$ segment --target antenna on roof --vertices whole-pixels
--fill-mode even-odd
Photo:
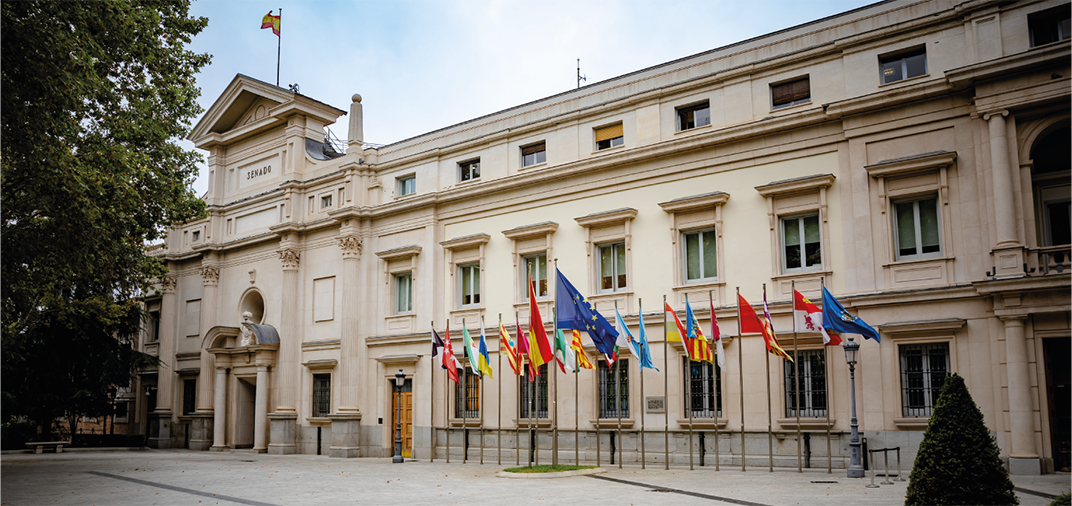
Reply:
[[[580,60],[578,57],[577,62],[577,88],[579,89],[581,81],[585,81],[586,83],[586,76],[581,74],[580,67]]]

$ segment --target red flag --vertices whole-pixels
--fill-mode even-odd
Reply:
[[[530,360],[534,362],[537,368],[542,365],[551,362],[554,356],[550,343],[546,334],[536,299],[534,290],[534,286],[530,280],[529,286],[530,298],[529,337],[533,342],[530,343]]]
[[[764,333],[764,327],[759,317],[751,305],[738,293],[738,311],[742,334],[753,333]]]
[[[529,345],[529,339],[524,333],[515,312],[515,329],[518,335],[518,352],[520,357],[530,357]],[[538,371],[534,369],[531,358],[526,361],[528,372],[527,376],[529,381],[533,382]]]
[[[816,306],[800,292],[794,290],[794,326],[797,331],[810,332],[820,332],[823,336],[825,345],[841,345],[842,343],[840,338],[836,333],[830,332],[822,327],[822,310]]]
[[[444,353],[442,353],[442,367],[446,369],[449,378],[457,383],[460,382],[458,371],[459,366],[453,350],[449,333],[449,323],[445,332],[445,342]]]

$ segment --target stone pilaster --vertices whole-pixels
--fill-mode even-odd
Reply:
[[[227,369],[223,367],[217,367],[214,389],[213,435],[213,443],[209,450],[214,451],[224,451],[229,449],[225,442],[226,387],[226,381]]]
[[[343,260],[342,293],[342,328],[340,350],[339,373],[340,402],[337,412],[343,414],[354,414],[360,411],[359,387],[360,361],[360,343],[358,337],[359,309],[359,264],[362,247],[360,238],[352,234],[338,238]]]
[[[201,272],[203,287],[199,343],[201,347],[200,352],[200,370],[197,382],[196,411],[191,422],[190,449],[207,450],[211,446],[214,381],[214,356],[207,351],[206,334],[215,325],[218,301],[217,297],[220,271],[215,253],[209,253],[203,258]]]
[[[1009,417],[1011,443],[1009,455],[1009,468],[1011,474],[1024,475],[1037,475],[1041,473],[1040,458],[1035,444],[1034,421],[1028,360],[1027,345],[1024,326],[1025,316],[1002,317],[1005,328],[1006,360],[1006,369],[1008,381]]]
[[[161,314],[158,356],[161,361],[158,374],[156,405],[149,415],[149,423],[155,425],[156,437],[149,438],[148,445],[154,448],[170,448],[170,429],[172,421],[172,410],[175,369],[174,365],[176,313],[176,298],[177,278],[168,274],[162,280],[162,291]]]
[[[257,368],[257,379],[255,405],[254,436],[254,452],[263,453],[267,452],[267,437],[268,423],[267,416],[269,397],[269,384],[268,367],[260,364]]]

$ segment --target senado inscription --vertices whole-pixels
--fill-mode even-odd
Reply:
[[[271,173],[272,169],[271,165],[267,165],[267,166],[255,169],[251,169],[247,174],[247,181],[261,176],[269,175]]]

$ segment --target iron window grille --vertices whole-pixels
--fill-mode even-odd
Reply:
[[[533,418],[532,414],[535,410],[536,418],[545,419],[549,417],[548,388],[547,374],[548,370],[547,364],[539,366],[539,375],[530,383],[529,372],[526,366],[520,379],[521,386],[520,407],[521,418]],[[535,407],[533,404],[533,391],[535,388]]]
[[[194,413],[196,406],[196,379],[187,379],[183,381],[183,414],[188,415]]]
[[[683,385],[688,395],[685,409],[686,415],[691,408],[693,418],[717,418],[722,416],[721,371],[716,365],[706,362],[691,361],[688,357],[682,357],[684,369],[689,371],[688,379],[689,385]]]
[[[325,417],[330,414],[331,406],[331,374],[313,374],[313,404],[312,417]]]
[[[797,351],[795,366],[793,362],[787,361],[783,362],[785,386],[785,409],[786,417],[792,418],[797,416],[797,379],[795,375],[799,375],[800,389],[800,411],[799,416],[804,417],[819,418],[826,417],[828,409],[826,383],[825,354],[823,350]]]
[[[468,367],[464,367],[459,370],[460,379],[459,383],[455,385],[455,418],[480,418],[480,378]]]
[[[620,417],[625,418],[629,416],[629,401],[628,390],[629,368],[627,359],[620,359],[613,365],[608,367],[606,361],[599,361],[599,417],[606,419]],[[620,391],[616,390],[620,384]]]
[[[932,343],[928,344],[901,345],[899,350],[900,358],[903,415],[907,417],[927,417],[931,415],[943,383],[949,371],[949,343]]]

